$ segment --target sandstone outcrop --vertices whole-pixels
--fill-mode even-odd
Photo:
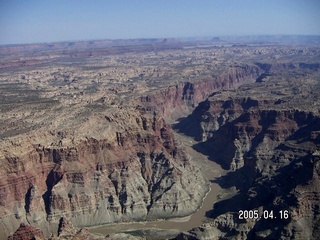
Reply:
[[[6,127],[2,135],[5,139],[1,144],[1,171],[2,177],[0,181],[1,196],[0,201],[3,212],[2,219],[2,230],[8,235],[18,227],[21,221],[27,221],[32,225],[42,229],[47,237],[52,233],[56,234],[61,217],[67,217],[74,226],[87,226],[122,221],[140,221],[189,215],[199,207],[208,189],[207,181],[199,171],[191,163],[181,147],[176,143],[170,126],[164,122],[164,118],[181,116],[207,97],[213,92],[255,81],[261,72],[257,66],[241,64],[230,68],[224,68],[219,77],[207,77],[196,81],[182,82],[172,86],[165,85],[153,90],[147,95],[137,98],[131,93],[125,93],[133,96],[134,101],[129,101],[124,98],[118,105],[113,104],[120,97],[111,97],[98,91],[94,94],[79,92],[75,86],[71,102],[66,97],[70,92],[64,92],[64,88],[59,88],[60,94],[38,95],[39,90],[32,90],[29,95],[20,97],[22,101],[31,101],[37,110],[24,113],[12,113],[18,120]],[[64,79],[62,85],[76,83],[80,78],[71,73],[54,73],[55,82],[45,77],[43,88],[51,89],[57,84],[60,77]],[[125,84],[122,89],[117,86],[110,93],[114,96],[127,89]],[[31,74],[20,77],[22,81],[30,81]],[[74,97],[88,98],[97,99],[84,102]],[[4,100],[12,105],[14,97]],[[11,90],[13,97],[17,90]],[[66,115],[64,108],[70,109]],[[41,70],[36,74],[45,74]],[[54,109],[50,113],[45,109]],[[105,97],[95,97],[100,94]]]
[[[77,226],[100,224],[121,221],[134,221],[185,216],[190,214],[198,208],[208,188],[206,181],[200,172],[190,164],[187,156],[175,142],[171,128],[154,115],[142,115],[138,112],[130,112],[130,118],[125,110],[122,117],[118,112],[117,121],[126,121],[124,130],[109,129],[104,138],[91,137],[80,141],[75,145],[50,147],[39,144],[34,145],[21,155],[5,155],[6,161],[2,166],[3,172],[7,177],[1,179],[1,200],[2,209],[11,209],[2,219],[6,229],[10,229],[9,223],[22,221],[26,221],[45,230],[46,236],[50,236],[48,229],[57,229],[61,216],[68,217],[73,224]],[[68,137],[68,133],[64,133],[65,137],[64,142]],[[105,119],[106,124],[110,122]]]
[[[273,93],[273,83],[277,82],[277,87],[285,92],[287,88],[295,88],[300,92],[303,85],[297,88],[291,82],[289,86],[285,78],[280,82],[276,70],[267,82],[259,82],[245,86],[245,92],[242,86],[236,91],[222,92],[212,96],[197,107],[192,114],[177,125],[178,129],[192,136],[201,143],[194,146],[231,172],[217,180],[220,185],[226,188],[235,187],[239,192],[234,196],[216,203],[211,214],[212,222],[180,235],[177,239],[262,239],[299,238],[314,239],[320,238],[318,233],[320,215],[318,210],[320,195],[319,181],[320,117],[317,106],[319,97],[317,92],[312,92],[302,100],[299,96],[293,95],[289,98],[284,94],[280,97],[277,91]],[[239,210],[259,211],[260,219],[239,219]],[[260,217],[265,211],[274,213],[274,217]],[[319,89],[319,83],[315,82],[312,88]],[[288,215],[284,218],[283,211],[287,211]]]
[[[22,223],[15,233],[13,235],[8,237],[8,240],[25,240],[40,239],[45,239],[44,236],[43,232],[39,229],[33,227],[29,225],[25,224]]]
[[[215,92],[219,92],[223,89],[237,88],[240,85],[253,82],[258,78],[262,71],[255,65],[245,65],[241,66],[237,66],[229,69],[216,78],[210,78],[204,79],[194,82],[183,82],[152,94],[148,96],[139,97],[142,104],[141,109],[146,112],[154,110],[166,118],[174,117],[177,118],[177,116],[181,117],[188,112],[211,94]]]
[[[127,41],[105,41],[5,47],[1,54],[0,93],[0,229],[4,238],[13,234],[19,229],[41,229],[44,237],[65,237],[73,235],[83,239],[89,236],[84,229],[79,233],[79,227],[115,222],[142,221],[191,215],[201,204],[204,196],[208,190],[208,181],[195,166],[175,139],[171,127],[168,123],[186,115],[200,103],[199,107],[181,125],[202,142],[197,147],[201,150],[210,149],[207,153],[225,167],[234,170],[236,187],[242,191],[242,198],[254,200],[254,193],[282,180],[277,178],[268,183],[268,174],[278,174],[279,169],[293,162],[296,167],[306,164],[316,175],[317,169],[309,159],[318,143],[318,113],[302,106],[294,107],[302,99],[317,108],[317,101],[310,101],[318,98],[314,75],[319,68],[316,60],[320,52],[317,48],[282,46],[248,46],[244,45],[216,46],[198,46],[177,41],[151,39]],[[311,185],[316,189],[301,197],[300,201],[302,210],[297,212],[299,219],[306,219],[304,211],[317,211],[312,199],[319,195],[315,185]],[[232,216],[215,213],[218,226],[222,226],[217,237],[238,227],[230,220]],[[290,70],[289,86],[284,87],[273,81],[274,71],[279,71]],[[260,91],[259,98],[250,92],[249,84],[255,82],[262,88],[272,89],[272,98],[265,97],[270,93]],[[299,59],[292,63],[279,63],[269,66],[269,62],[282,56]],[[234,183],[223,177],[218,180],[228,188]],[[308,219],[311,228],[317,230],[317,221]],[[287,73],[279,74],[279,79],[285,78]],[[301,56],[312,59],[308,61],[301,60]],[[251,195],[242,189],[251,189]],[[294,189],[299,189],[300,181]]]

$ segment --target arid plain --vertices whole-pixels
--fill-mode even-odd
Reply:
[[[257,38],[163,39],[110,40],[4,46],[0,47],[0,228],[2,239],[49,239],[125,239],[263,239],[318,239],[320,235],[320,180],[320,98],[320,39],[316,37],[275,37]],[[108,226],[115,223],[124,224],[116,231],[108,231]],[[202,205],[206,210],[197,215]]]

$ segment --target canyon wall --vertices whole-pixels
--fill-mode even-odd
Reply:
[[[149,95],[140,97],[140,105],[138,106],[142,111],[147,112],[157,111],[162,116],[165,118],[175,118],[182,117],[190,113],[191,110],[213,93],[226,89],[236,88],[243,84],[254,82],[261,74],[261,69],[254,65],[246,65],[242,66],[234,66],[229,69],[216,78],[208,78],[192,82],[182,82],[177,85],[169,87],[165,89],[159,90]]]
[[[204,196],[208,190],[208,185],[202,174],[194,167],[190,163],[184,152],[175,142],[171,128],[156,116],[131,112],[131,119],[125,117],[127,124],[124,131],[110,131],[105,139],[88,138],[79,142],[73,146],[47,147],[40,144],[34,145],[20,156],[6,155],[2,165],[1,194],[1,209],[7,213],[2,216],[1,231],[7,234],[11,232],[23,221],[43,230],[47,237],[52,233],[56,232],[60,218],[65,217],[71,220],[75,226],[93,225],[121,221],[138,221],[185,216],[194,212],[200,205]],[[110,121],[105,119],[106,125]]]
[[[87,122],[76,124],[74,128],[61,131],[42,128],[37,130],[31,135],[25,134],[4,142],[2,146],[0,192],[1,230],[7,236],[13,233],[22,223],[31,225],[43,231],[46,237],[52,234],[56,235],[61,218],[66,218],[77,227],[124,221],[139,221],[186,216],[194,212],[200,205],[204,196],[208,190],[208,183],[200,171],[191,164],[183,149],[175,142],[172,129],[163,119],[183,115],[213,92],[226,88],[232,88],[242,84],[255,81],[261,72],[257,66],[234,67],[215,79],[206,79],[192,83],[181,83],[139,98],[136,107],[110,109],[109,113],[99,112],[92,114]],[[20,144],[15,143],[18,137]]]
[[[216,203],[211,214],[213,221],[180,236],[185,239],[204,238],[218,239],[225,237],[227,233],[231,237],[256,239],[265,238],[277,239],[284,238],[295,238],[317,239],[320,220],[319,208],[320,192],[319,184],[320,136],[320,118],[318,109],[310,105],[306,105],[300,100],[300,107],[289,109],[286,102],[268,97],[261,98],[263,92],[255,90],[255,93],[244,96],[235,92],[231,93],[218,94],[199,104],[192,114],[182,121],[177,127],[181,131],[194,137],[199,143],[193,147],[207,155],[230,172],[216,181],[224,188],[235,187],[239,193],[234,196]],[[261,215],[265,210],[274,212],[276,218],[262,219],[239,219],[239,210],[258,210]],[[282,220],[279,211],[288,211],[288,218]]]

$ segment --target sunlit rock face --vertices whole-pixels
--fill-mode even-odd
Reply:
[[[235,179],[238,189],[249,188],[253,190],[246,197],[253,202],[256,193],[281,180],[277,178],[270,182],[263,180],[278,173],[282,167],[290,165],[299,167],[305,159],[313,159],[314,149],[318,148],[318,114],[302,106],[312,106],[318,110],[318,105],[306,104],[311,98],[318,99],[314,75],[319,69],[317,62],[302,62],[301,58],[317,58],[319,50],[305,47],[273,46],[200,46],[159,39],[155,40],[105,41],[18,46],[1,48],[0,76],[0,231],[5,238],[16,233],[41,231],[44,237],[56,236],[63,232],[70,236],[81,227],[121,221],[139,221],[186,216],[197,210],[208,190],[208,182],[175,139],[170,124],[181,117],[187,117],[182,123],[187,134],[192,135],[201,143],[197,147],[223,166],[236,172]],[[317,212],[317,204],[309,199],[316,199],[318,190],[305,195],[300,180],[294,190],[302,192],[295,217],[304,220],[305,212],[312,211]],[[234,229],[228,222],[235,218],[232,214],[217,216],[221,232]],[[289,74],[287,80],[289,86],[285,88],[272,80],[274,71],[284,71],[278,80]],[[254,82],[267,91],[255,96],[247,85]],[[281,56],[299,59],[292,63],[270,63]],[[310,161],[307,179],[316,178],[317,171]],[[292,95],[302,105],[297,108],[289,99]],[[187,116],[200,103],[191,116]],[[227,180],[226,187],[233,185]],[[256,199],[265,198],[259,195]],[[267,97],[270,92],[273,97]]]
[[[104,133],[99,133],[99,137],[93,135],[85,139],[73,139],[76,144],[67,144],[69,132],[65,132],[62,142],[56,146],[46,146],[39,144],[30,146],[18,156],[6,155],[6,161],[2,166],[6,173],[2,179],[2,192],[7,193],[2,196],[2,209],[8,209],[8,214],[3,219],[4,223],[11,222],[27,221],[34,225],[42,228],[49,226],[56,228],[61,216],[67,217],[75,226],[92,225],[121,221],[137,221],[184,216],[193,213],[200,205],[204,196],[208,190],[207,182],[201,173],[190,162],[183,150],[176,144],[171,128],[160,118],[151,114],[141,114],[136,111],[119,110],[117,114],[117,125],[121,122],[122,130],[111,128]],[[115,123],[104,119],[106,125]]]
[[[230,171],[228,175],[224,176],[217,180],[220,185],[226,188],[235,187],[239,193],[231,198],[215,203],[211,216],[213,221],[180,236],[188,239],[197,238],[207,238],[218,239],[231,234],[234,238],[243,237],[251,239],[269,238],[273,239],[286,238],[298,238],[318,239],[320,218],[319,209],[320,190],[319,186],[320,132],[319,95],[311,89],[319,89],[319,82],[309,80],[309,76],[301,77],[291,82],[275,70],[266,82],[259,82],[241,87],[236,91],[228,91],[216,94],[201,103],[190,115],[177,125],[177,129],[194,137],[199,143],[194,147]],[[239,220],[240,210],[258,211],[260,219],[247,218]],[[313,83],[307,94],[303,84],[298,86],[296,81]],[[265,211],[273,213],[273,217],[261,217]],[[309,72],[315,78],[318,74],[317,70]],[[288,76],[292,76],[293,72],[287,72]]]

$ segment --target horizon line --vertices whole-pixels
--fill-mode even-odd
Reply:
[[[193,39],[205,40],[209,38],[235,38],[256,37],[320,37],[320,34],[242,34],[244,35],[237,34],[231,35],[233,34],[226,34],[224,35],[218,35],[202,36],[198,36],[176,37],[149,37],[127,38],[108,38],[86,39],[80,39],[55,41],[41,42],[37,42],[15,43],[0,43],[0,47],[7,46],[31,45],[36,44],[47,44],[68,43],[80,42],[101,41],[111,41],[132,40],[148,40],[155,39],[153,40],[168,39],[178,39],[182,40]]]

